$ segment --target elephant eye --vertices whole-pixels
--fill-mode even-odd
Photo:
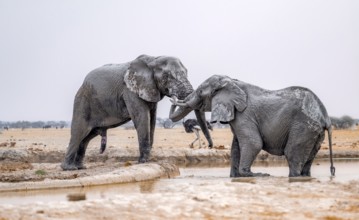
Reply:
[[[165,71],[163,73],[163,77],[164,79],[168,79],[169,75],[169,73]]]

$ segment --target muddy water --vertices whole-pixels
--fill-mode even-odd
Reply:
[[[200,167],[180,168],[181,175],[172,179],[162,179],[151,181],[135,183],[79,188],[52,190],[46,190],[22,192],[16,192],[0,193],[0,204],[30,204],[36,202],[69,201],[69,196],[83,197],[87,200],[92,200],[104,198],[111,198],[120,195],[124,196],[137,193],[140,197],[142,193],[150,193],[172,191],[175,189],[176,184],[189,183],[207,183],[213,181],[236,181],[228,177],[230,168],[227,166],[225,167]],[[352,159],[348,160],[342,159],[340,160],[335,160],[336,174],[335,178],[331,178],[329,168],[330,166],[328,161],[321,160],[317,160],[313,163],[312,170],[312,178],[303,179],[298,181],[327,181],[348,182],[352,180],[359,180],[359,159]],[[282,162],[272,162],[256,163],[252,168],[253,172],[269,173],[272,177],[265,177],[270,179],[273,183],[281,181],[288,176],[288,167],[286,161]],[[289,182],[294,180],[287,178]],[[261,181],[267,181],[264,179]]]

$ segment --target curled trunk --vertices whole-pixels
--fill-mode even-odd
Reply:
[[[179,107],[176,111],[177,106],[176,105],[172,105],[170,111],[169,119],[170,118],[173,122],[176,122],[182,119],[189,114],[192,110],[190,107],[183,107],[185,106]]]
[[[199,109],[197,106],[200,100],[198,96],[195,91],[193,91],[182,101],[179,100],[180,103],[178,103],[179,107],[176,111],[176,105],[172,105],[171,108],[169,117],[172,121],[176,122],[182,119],[186,116],[193,110]],[[203,119],[201,116],[199,120],[202,121]]]
[[[190,95],[189,94],[179,108],[176,110],[177,106],[173,105],[171,106],[169,118],[174,122],[176,122],[182,119],[186,116],[193,110],[195,111],[195,115],[203,133],[206,138],[207,139],[209,148],[213,148],[213,142],[207,126],[205,115],[204,111],[199,110],[199,106],[200,100],[198,96],[194,90]]]

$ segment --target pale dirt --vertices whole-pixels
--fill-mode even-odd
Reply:
[[[272,177],[268,178],[257,178],[244,182],[219,180],[205,182],[176,184],[176,189],[169,186],[161,192],[151,193],[134,193],[112,198],[74,202],[54,202],[29,204],[18,207],[14,205],[0,205],[0,219],[145,219],[267,219],[359,219],[359,181],[341,183],[334,181],[313,181],[307,182],[289,183],[287,177],[279,178]],[[63,157],[70,137],[70,129],[33,129],[1,131],[0,138],[0,191],[5,189],[2,184],[30,184],[39,182],[43,185],[65,179],[69,181],[84,178],[99,177],[103,174],[110,174],[119,170],[129,173],[141,172],[137,176],[146,176],[146,170],[156,169],[165,170],[164,175],[176,174],[176,169],[169,171],[163,164],[162,159],[182,165],[206,161],[208,165],[228,163],[230,146],[232,139],[232,135],[229,129],[215,129],[212,134],[216,149],[198,149],[197,143],[194,150],[188,147],[196,135],[184,133],[183,128],[169,129],[157,129],[152,156],[152,162],[147,165],[138,165],[136,161],[138,157],[137,136],[135,130],[126,130],[122,128],[108,130],[108,147],[103,155],[98,155],[101,139],[97,138],[90,143],[86,156],[87,170],[65,172],[60,169],[59,164]],[[358,157],[359,147],[359,130],[333,130],[334,154],[341,157]],[[317,156],[327,157],[328,153],[327,138]],[[260,159],[269,160],[273,157],[261,152]],[[132,178],[128,181],[140,181],[145,179],[137,179]],[[204,138],[202,145],[206,145]]]

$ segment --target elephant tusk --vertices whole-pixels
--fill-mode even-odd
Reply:
[[[176,102],[178,103],[175,105],[182,107],[188,107],[187,103],[183,102],[185,103]]]
[[[170,99],[170,100],[172,104],[173,105],[182,107],[186,107],[188,106],[186,102],[184,100],[180,100],[176,98],[178,97],[174,96],[171,98]]]
[[[170,100],[173,105],[176,105],[177,104],[177,100],[178,100],[176,96],[172,96],[170,99]]]

